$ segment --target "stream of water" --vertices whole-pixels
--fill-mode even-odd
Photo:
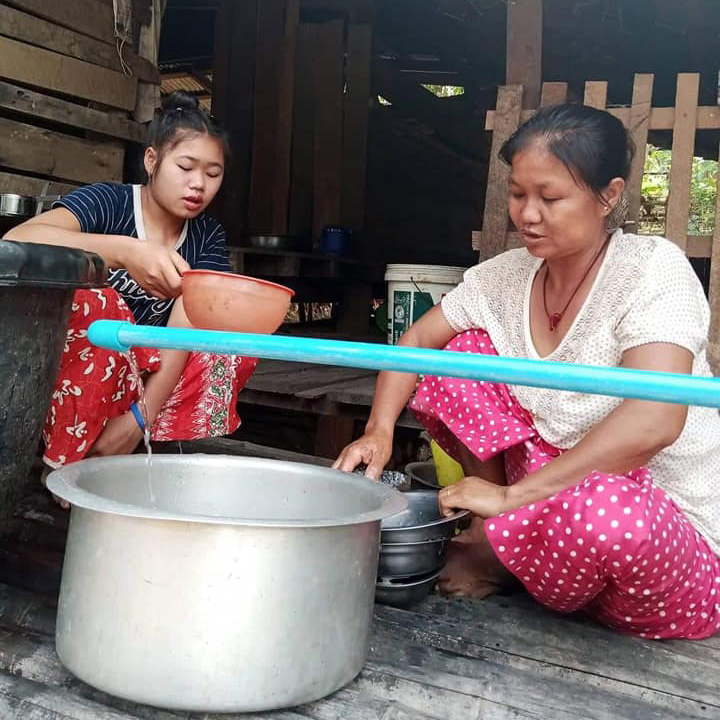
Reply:
[[[150,503],[154,508],[156,500],[153,488],[151,475],[152,457],[152,450],[150,442],[151,438],[149,415],[145,399],[145,392],[144,385],[141,374],[133,356],[131,351],[121,353],[123,357],[127,360],[131,372],[135,377],[138,387],[139,393],[138,406],[145,422],[144,437],[144,444],[146,449],[147,465],[147,480]]]

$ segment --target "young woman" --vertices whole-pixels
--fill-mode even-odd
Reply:
[[[612,628],[649,638],[702,638],[720,629],[720,416],[713,409],[437,377],[424,377],[410,405],[440,445],[462,463],[468,478],[440,492],[441,510],[470,509],[476,517],[470,530],[456,542],[440,585],[446,593],[480,597],[491,592],[508,579],[520,581],[540,603],[563,612],[581,610]],[[623,234],[618,216],[633,150],[623,125],[610,114],[582,106],[565,105],[541,110],[514,134],[502,149],[502,157],[511,165],[509,213],[526,244],[469,269],[462,284],[407,332],[402,345],[594,365],[710,376],[706,355],[709,309],[701,286],[682,250],[664,238]],[[375,477],[390,456],[394,422],[417,385],[414,375],[383,373],[379,378],[372,412],[364,437],[347,447],[335,464],[347,471],[363,461]]]
[[[240,423],[236,410],[237,395],[254,370],[256,359],[168,350],[134,350],[135,361],[145,377],[146,416],[140,411],[137,381],[124,356],[92,346],[86,339],[88,325],[99,318],[125,320],[147,325],[190,326],[181,298],[181,274],[190,269],[230,271],[222,226],[204,212],[222,184],[227,148],[226,136],[215,120],[199,107],[195,97],[177,92],[165,99],[162,110],[151,123],[144,161],[148,181],[143,185],[101,183],[80,188],[55,203],[52,209],[7,232],[5,239],[73,247],[98,253],[111,269],[108,289],[76,292],[59,377],[44,430],[44,463],[53,468],[92,455],[127,454],[139,445],[147,422],[154,441],[189,440],[232,433]]]

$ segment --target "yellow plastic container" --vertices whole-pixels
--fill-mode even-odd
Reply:
[[[433,439],[431,442],[431,448],[433,459],[435,466],[438,484],[442,486],[446,486],[454,484],[464,477],[462,466],[441,449]]]

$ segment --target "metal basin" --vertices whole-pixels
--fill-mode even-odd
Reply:
[[[48,489],[73,504],[58,609],[56,648],[61,661],[79,678],[103,691],[138,702],[185,711],[222,712],[257,711],[291,706],[321,698],[348,683],[363,667],[368,647],[378,559],[380,520],[405,508],[403,495],[384,485],[354,475],[315,466],[253,458],[195,455],[163,455],[152,459],[150,488],[146,458],[133,455],[81,461],[49,475]]]
[[[422,542],[390,544],[381,544],[378,574],[379,578],[406,578],[428,574],[439,570],[444,567],[449,539],[439,539]]]
[[[439,570],[426,576],[409,580],[397,579],[379,580],[376,585],[376,602],[399,607],[408,607],[421,601],[428,595],[438,578],[440,572]]]
[[[385,519],[382,523],[381,541],[383,545],[388,544],[424,542],[429,540],[446,539],[452,538],[455,534],[458,522],[470,515],[468,510],[459,511],[447,518],[441,516],[438,505],[438,493],[433,491],[412,491],[403,493],[408,502],[407,508],[400,513]]]

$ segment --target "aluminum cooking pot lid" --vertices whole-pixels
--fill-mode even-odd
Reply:
[[[94,288],[103,286],[107,280],[107,269],[103,260],[96,254],[76,249],[33,243],[10,241],[0,241],[0,286],[63,288],[74,289]]]

